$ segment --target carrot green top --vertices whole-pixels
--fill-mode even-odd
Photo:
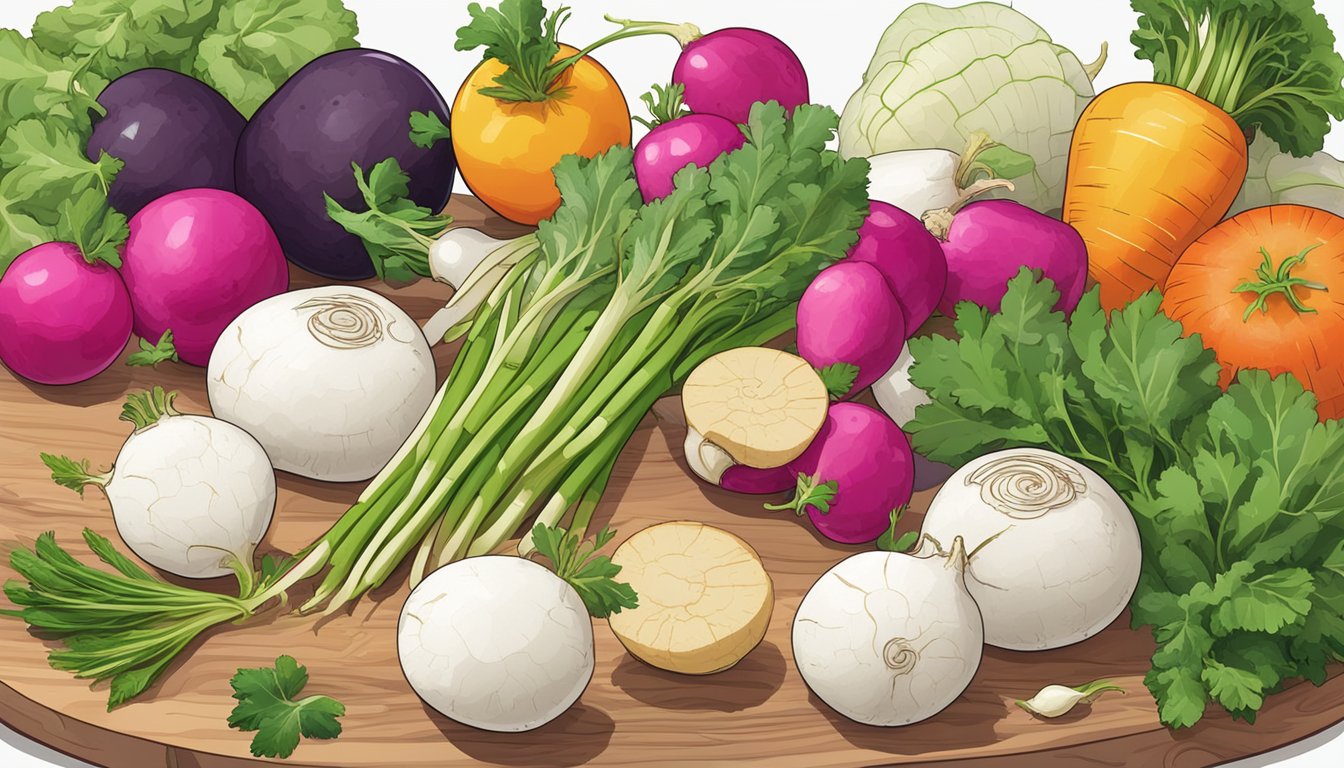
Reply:
[[[471,21],[457,31],[456,49],[462,51],[484,46],[486,59],[496,59],[508,68],[493,80],[497,85],[479,89],[482,95],[512,102],[537,102],[564,98],[568,89],[559,85],[560,75],[593,50],[612,41],[640,35],[661,34],[673,36],[683,45],[701,36],[700,30],[693,25],[607,19],[620,25],[619,29],[567,57],[555,59],[560,50],[559,31],[570,16],[570,8],[562,6],[548,13],[541,0],[501,0],[497,8],[485,8],[474,2],[467,6]]]
[[[1294,156],[1305,156],[1321,149],[1331,116],[1344,120],[1344,60],[1334,49],[1335,39],[1324,17],[1315,11],[1313,0],[1132,0],[1133,8],[1140,13],[1138,29],[1131,37],[1139,57],[1154,62],[1154,81],[1183,88],[1227,111],[1247,133],[1259,129]]]

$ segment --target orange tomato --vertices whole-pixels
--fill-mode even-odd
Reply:
[[[625,97],[609,72],[591,57],[583,57],[560,76],[555,97],[539,102],[510,102],[479,94],[479,88],[494,86],[494,79],[507,68],[496,59],[486,59],[469,75],[455,98],[450,119],[451,139],[461,175],[474,195],[503,217],[530,226],[550,216],[561,203],[551,169],[567,153],[591,157],[617,144],[631,144],[631,120]],[[561,44],[557,59],[573,54],[577,49]]]
[[[1162,305],[1165,313],[1182,324],[1185,333],[1199,333],[1221,364],[1220,385],[1227,387],[1241,368],[1262,368],[1274,375],[1289,372],[1317,396],[1320,418],[1344,418],[1344,240],[1344,219],[1324,211],[1299,205],[1282,204],[1248,210],[1218,224],[1195,241],[1178,260],[1167,278]]]

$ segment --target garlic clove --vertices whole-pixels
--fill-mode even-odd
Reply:
[[[1124,693],[1123,688],[1113,685],[1107,680],[1098,680],[1075,687],[1071,687],[1055,684],[1045,686],[1032,698],[1015,702],[1018,706],[1031,713],[1046,718],[1055,718],[1064,715],[1080,702],[1092,700],[1103,692],[1112,690]]]

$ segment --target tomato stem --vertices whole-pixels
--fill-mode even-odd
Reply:
[[[1298,286],[1313,290],[1329,291],[1326,285],[1291,275],[1292,269],[1304,263],[1308,253],[1322,244],[1316,243],[1303,248],[1300,252],[1284,259],[1276,268],[1267,248],[1261,247],[1262,263],[1255,269],[1258,280],[1246,281],[1232,290],[1237,293],[1246,292],[1257,294],[1243,314],[1243,322],[1247,322],[1257,309],[1263,313],[1269,312],[1268,301],[1272,295],[1281,294],[1296,313],[1317,313],[1316,309],[1307,307],[1296,294],[1293,289]]]

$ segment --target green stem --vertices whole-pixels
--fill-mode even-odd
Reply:
[[[1316,309],[1307,307],[1297,295],[1293,288],[1300,287],[1310,290],[1329,291],[1328,287],[1323,284],[1292,276],[1292,270],[1305,262],[1308,253],[1322,244],[1318,242],[1304,248],[1296,254],[1285,258],[1276,268],[1266,248],[1261,247],[1262,262],[1256,271],[1256,279],[1242,283],[1232,290],[1237,293],[1252,293],[1256,295],[1243,314],[1243,321],[1247,322],[1257,309],[1262,313],[1269,312],[1268,299],[1275,295],[1281,295],[1297,314],[1316,313]]]

